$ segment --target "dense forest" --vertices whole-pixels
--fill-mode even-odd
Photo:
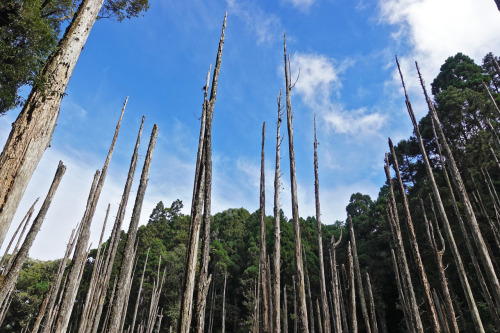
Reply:
[[[488,52],[480,66],[462,52],[447,58],[428,92],[417,62],[415,67],[429,113],[417,122],[397,57],[393,66],[399,70],[405,103],[414,132],[412,136],[394,145],[389,137],[387,155],[380,157],[387,180],[376,199],[361,193],[351,194],[344,221],[321,221],[319,164],[321,160],[314,123],[314,163],[316,216],[300,217],[295,166],[292,99],[293,77],[285,37],[283,46],[285,86],[277,97],[276,132],[263,124],[260,181],[260,208],[254,212],[236,207],[212,214],[212,127],[225,39],[226,13],[214,65],[208,70],[204,93],[190,215],[181,213],[185,203],[179,200],[170,203],[158,202],[145,225],[139,223],[159,127],[153,126],[143,163],[128,231],[121,230],[137,166],[145,117],[140,125],[122,197],[108,240],[104,236],[110,211],[109,205],[98,245],[94,249],[89,246],[90,229],[127,104],[126,98],[103,168],[95,173],[82,219],[70,235],[63,259],[52,261],[31,260],[28,255],[67,167],[60,161],[50,189],[36,215],[34,204],[20,223],[11,223],[23,192],[45,149],[49,146],[58,116],[60,104],[80,52],[97,17],[114,14],[119,20],[136,16],[148,8],[148,1],[104,1],[82,0],[46,12],[54,16],[39,51],[45,60],[28,69],[14,63],[6,73],[18,79],[1,78],[11,85],[2,84],[0,114],[18,105],[24,105],[0,157],[0,243],[9,243],[0,263],[0,331],[5,332],[246,332],[496,332],[500,332],[500,196],[500,73],[499,58]],[[271,143],[276,148],[273,215],[266,214],[264,150],[266,133],[273,133]],[[293,216],[286,216],[281,209],[282,171],[289,164],[281,160],[280,150],[288,148]],[[18,94],[18,88],[28,83],[33,89],[24,102]],[[56,47],[61,20],[72,20]],[[22,36],[29,27],[21,22],[10,22]],[[7,40],[0,43],[0,50],[20,50]],[[0,5],[1,13],[15,12],[19,8]],[[9,228],[18,228],[11,239],[4,239]],[[286,135],[280,133],[282,122],[286,125]],[[40,28],[43,22],[36,22],[31,27]]]

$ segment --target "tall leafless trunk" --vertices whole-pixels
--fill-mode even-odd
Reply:
[[[288,317],[287,304],[287,300],[286,285],[284,286],[283,297],[283,331],[284,333],[288,333]]]
[[[261,160],[260,192],[260,255],[259,259],[261,267],[261,281],[260,288],[262,288],[261,300],[262,308],[262,329],[264,333],[270,333],[269,320],[268,283],[267,269],[266,236],[266,227],[265,204],[265,168],[264,163],[265,156],[264,152],[265,136],[265,121],[262,128],[262,137]]]
[[[201,163],[200,168],[196,170],[198,179],[195,183],[191,212],[190,231],[187,249],[187,254],[182,291],[180,314],[178,325],[178,331],[181,333],[189,333],[192,315],[192,304],[194,289],[197,259],[198,254],[201,212],[205,183],[207,179],[211,181],[211,163],[208,169],[203,160],[207,157],[201,156]],[[223,23],[221,37],[219,43],[211,89],[210,98],[206,103],[206,115],[205,138],[211,137],[211,131],[214,107],[216,99],[217,87],[224,41],[227,13],[226,13]],[[210,173],[206,179],[205,173]]]
[[[295,276],[292,276],[293,287],[294,297],[294,315],[293,319],[294,329],[294,333],[298,333],[298,315],[297,296],[296,285]]]
[[[442,306],[438,296],[435,289],[433,289],[432,292],[433,298],[436,305],[436,307],[441,326],[443,329],[443,331],[447,333],[450,332],[450,327],[449,329],[448,323],[444,314],[444,309]]]
[[[347,316],[348,300],[344,300],[344,296],[343,296],[344,290],[347,293],[347,287],[346,289],[345,287],[343,292],[342,287],[339,287],[340,305],[340,309],[342,318],[343,330],[344,332],[349,333],[349,324]],[[344,273],[344,286],[348,286],[348,282],[347,279]],[[345,272],[345,267],[343,263],[342,265],[342,272],[346,273]],[[340,271],[337,277],[337,278],[340,282]]]
[[[131,326],[131,333],[135,332],[135,325],[136,319],[141,297],[143,284],[144,280],[144,275],[149,255],[150,249],[149,247],[147,253],[143,268],[143,273],[142,271],[140,286],[139,284],[138,294],[135,307],[134,312],[133,318]]]
[[[115,302],[112,306],[112,310],[110,322],[110,328],[108,332],[117,333],[120,329],[121,317],[126,301],[128,304],[128,299],[126,299],[126,291],[129,289],[131,281],[131,274],[133,266],[132,256],[133,258],[134,245],[136,242],[136,235],[145,194],[148,183],[149,171],[155,146],[156,140],[158,133],[158,127],[154,124],[142,171],[139,185],[133,210],[123,254],[123,258],[128,258],[131,260],[122,260],[122,264],[119,275]]]
[[[293,87],[291,83],[291,73],[289,55],[287,54],[285,36],[284,34],[284,61],[285,71],[287,123],[289,148],[290,170],[291,196],[294,232],[295,258],[298,282],[299,304],[302,333],[309,333],[309,328],[307,312],[305,284],[302,257],[301,234],[300,229],[297,190],[296,172],[295,165],[295,158],[293,144],[293,119],[291,101],[291,90]]]
[[[336,243],[334,237],[332,234],[331,243],[331,253],[330,251],[331,264],[332,286],[333,296],[334,318],[335,318],[334,322],[335,332],[339,333],[342,332],[341,313],[341,304],[340,293],[339,295],[340,290],[337,267],[336,258],[336,248],[340,243],[342,239],[342,228],[341,233],[338,241]]]
[[[13,125],[6,143],[0,156],[0,246],[2,244],[15,212],[34,171],[45,150],[50,144],[59,113],[60,104],[73,71],[104,0],[83,0],[80,5],[57,47],[45,64],[41,71],[40,76],[46,81],[43,87],[35,86],[30,93],[21,112]]]
[[[39,212],[34,221],[18,253],[16,254],[11,267],[8,272],[0,281],[0,304],[4,303],[8,295],[16,283],[19,273],[33,243],[43,223],[44,219],[63,176],[66,170],[66,166],[60,161],[53,180],[48,192]]]
[[[350,302],[350,309],[349,309],[351,317],[351,329],[353,333],[358,333],[358,328],[356,310],[356,304],[355,285],[354,262],[353,264],[352,247],[350,240],[348,243],[348,253],[349,275],[349,284],[350,298],[349,296]]]
[[[391,251],[393,261],[394,269],[399,296],[403,313],[407,328],[409,332],[415,332],[415,329],[409,307],[406,297],[405,291],[403,289],[401,278],[399,270],[399,265],[395,254],[392,248]]]
[[[318,333],[323,333],[323,330],[321,316],[321,312],[319,304],[319,300],[317,298],[316,301],[316,313],[318,320]]]
[[[431,292],[430,286],[428,280],[422,260],[411,216],[409,205],[404,186],[399,170],[397,158],[392,141],[389,137],[388,141],[391,154],[393,157],[393,168],[396,174],[397,182],[399,186],[399,191],[403,201],[403,205],[406,217],[407,227],[411,246],[410,246],[417,269],[419,278],[425,295],[424,299],[427,306],[433,331],[437,333],[441,330],[438,317]]]
[[[227,268],[224,275],[224,281],[222,306],[222,333],[225,333],[225,326],[226,306],[225,308],[226,292],[227,274]]]
[[[267,285],[268,291],[269,311],[270,332],[274,332],[272,316],[273,306],[273,300],[272,279],[273,279],[271,271],[271,267],[270,258],[268,254],[267,259],[267,263],[266,267],[267,273]]]
[[[282,113],[281,100],[282,94],[281,88],[277,99],[278,113],[276,143],[275,174],[274,183],[274,242],[273,265],[274,263],[273,272],[273,318],[274,323],[273,328],[273,332],[277,333],[281,333],[280,316],[280,262],[281,258],[280,253],[281,249],[280,244],[281,240],[280,217],[280,193],[281,183],[280,179],[281,175],[280,166],[280,150],[282,139],[280,132],[280,127],[282,119]]]
[[[477,331],[484,332],[484,329],[482,323],[468,280],[468,278],[465,272],[460,254],[459,254],[443,203],[436,183],[434,177],[420,133],[406,90],[402,74],[399,68],[399,63],[397,63],[401,78],[405,94],[405,100],[408,111],[413,124],[415,134],[419,143],[419,147],[421,152],[429,181],[430,181],[434,196],[443,222],[446,235],[451,248],[452,252],[459,274],[460,279],[469,307]]]
[[[316,117],[314,117],[314,163],[315,185],[315,192],[316,214],[318,238],[318,244],[320,276],[321,307],[322,311],[323,319],[323,324],[325,332],[330,333],[331,331],[330,320],[330,316],[327,299],[326,288],[323,247],[321,224],[321,215],[319,193],[318,159],[317,154],[317,147],[318,145],[316,133]],[[321,315],[319,319],[321,322]]]
[[[374,333],[378,333],[378,329],[376,317],[376,313],[374,300],[371,283],[370,278],[368,272],[366,272],[366,280],[370,305],[370,311],[371,317],[370,315],[371,321],[371,326]]]
[[[362,313],[365,325],[366,332],[370,333],[371,331],[370,321],[368,313],[363,285],[362,277],[357,253],[357,248],[354,229],[352,219],[349,214],[348,218],[350,230],[350,236],[351,240],[355,274],[358,286],[358,291]]]
[[[386,163],[384,168],[389,189],[388,211],[390,216],[389,221],[390,222],[397,254],[398,262],[400,266],[402,281],[402,286],[407,298],[407,302],[409,309],[409,313],[411,317],[412,325],[417,332],[423,332],[423,326],[421,320],[415,295],[413,288],[410,271],[409,270],[401,232],[396,202],[393,190],[392,179],[390,173],[389,160],[387,152],[386,154]]]
[[[314,325],[315,321],[314,316],[314,310],[310,283],[308,270],[307,265],[307,258],[304,247],[302,244],[304,262],[305,274],[307,293],[308,308],[308,312],[310,316],[309,318],[310,328],[310,332],[313,333],[315,332],[315,328]]]

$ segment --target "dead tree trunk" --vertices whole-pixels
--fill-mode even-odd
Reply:
[[[431,221],[428,220],[426,214],[424,204],[422,199],[420,199],[425,225],[426,225],[427,237],[436,258],[437,265],[438,267],[439,277],[443,293],[444,294],[446,307],[452,324],[452,331],[457,333],[459,332],[458,325],[450,294],[449,292],[448,283],[445,273],[445,270],[442,258],[445,251],[445,245],[444,240],[439,229],[438,220],[435,221],[436,225],[437,232],[441,242],[441,249],[439,249],[437,244],[433,226]]]
[[[315,185],[316,218],[317,222],[318,242],[320,277],[321,307],[323,318],[323,324],[325,332],[329,333],[331,332],[330,319],[330,314],[327,300],[325,275],[324,264],[323,243],[322,238],[320,202],[319,197],[319,185],[318,166],[317,147],[318,145],[316,133],[316,118],[314,118],[314,163]],[[321,321],[321,314],[318,320]]]
[[[286,285],[284,286],[283,297],[283,331],[284,333],[288,333],[288,317],[287,304],[287,300]]]
[[[270,332],[274,332],[272,316],[273,306],[273,302],[272,298],[273,298],[272,284],[272,280],[271,265],[269,255],[267,257],[267,263],[266,267],[267,271],[267,283],[268,291],[269,311]]]
[[[348,306],[347,304],[348,300],[344,300],[343,291],[341,286],[339,286],[340,305],[340,309],[342,318],[343,330],[344,332],[349,333],[349,325],[347,315],[347,310]],[[344,285],[346,286],[348,285],[347,278],[344,279]],[[342,266],[342,271],[345,273],[345,267],[343,263]],[[340,282],[340,271],[337,277],[337,278]],[[347,288],[344,288],[344,290],[347,294]]]
[[[318,320],[318,333],[323,333],[322,322],[321,317],[321,313],[319,304],[319,300],[317,298],[316,301],[316,313]]]
[[[274,242],[273,265],[274,263],[273,272],[273,302],[274,306],[273,311],[273,319],[274,323],[273,328],[273,332],[277,333],[281,333],[280,316],[280,262],[281,258],[280,253],[281,249],[280,244],[281,240],[280,217],[280,191],[281,183],[280,179],[281,175],[280,166],[280,150],[282,139],[280,132],[280,128],[282,117],[281,97],[282,93],[280,88],[280,90],[277,101],[278,109],[278,119],[277,124],[276,145],[275,171],[274,186]],[[286,296],[284,302],[286,302]]]
[[[291,83],[291,73],[289,56],[287,53],[286,48],[285,35],[284,37],[284,62],[285,70],[286,92],[287,127],[288,131],[290,168],[292,209],[294,232],[295,257],[298,281],[299,297],[299,302],[301,325],[303,333],[309,333],[309,329],[307,311],[305,286],[301,247],[301,236],[299,218],[296,175],[295,164],[295,158],[293,144],[293,119],[291,103],[291,90],[293,87]]]
[[[66,170],[66,166],[60,161],[53,180],[46,197],[41,207],[39,212],[34,221],[19,251],[16,255],[10,270],[4,278],[0,280],[0,304],[4,303],[16,283],[19,273],[32,245],[42,225],[53,198],[56,192],[62,178]]]
[[[336,243],[334,237],[332,234],[331,243],[331,250],[330,254],[331,258],[331,265],[332,283],[333,299],[333,303],[335,318],[334,322],[335,332],[338,333],[342,332],[341,313],[341,302],[339,293],[340,289],[337,269],[336,256],[336,248],[339,244],[342,238],[342,228],[341,233],[338,241]]]
[[[375,306],[372,289],[370,279],[368,272],[366,272],[366,280],[368,291],[370,306],[370,310],[371,314],[370,319],[371,317],[371,326],[372,328],[374,333],[378,333],[378,329],[376,317],[376,313]]]
[[[265,204],[265,169],[264,162],[265,156],[264,152],[265,134],[265,121],[262,128],[262,138],[261,161],[260,193],[260,255],[259,259],[261,267],[261,282],[260,287],[262,290],[261,298],[262,310],[262,329],[264,333],[270,333],[269,321],[268,282],[267,270],[266,237],[266,227]]]
[[[348,245],[348,253],[349,275],[349,279],[350,301],[350,305],[351,325],[351,329],[353,333],[357,333],[358,331],[356,311],[356,307],[355,286],[354,265],[353,261],[352,250],[351,242],[349,240]]]
[[[391,225],[395,245],[397,253],[398,261],[400,266],[402,279],[402,286],[407,298],[407,302],[410,312],[412,325],[417,332],[423,332],[423,328],[413,287],[411,277],[406,258],[399,220],[395,198],[393,190],[392,179],[390,173],[388,154],[386,152],[386,163],[384,168],[386,175],[387,182],[389,185],[389,198],[388,203],[389,207],[388,211],[390,216],[389,221]]]
[[[396,174],[397,181],[399,186],[400,195],[402,196],[408,231],[411,246],[410,247],[413,253],[413,255],[418,272],[419,277],[423,288],[425,297],[424,298],[429,311],[430,321],[434,332],[438,333],[441,329],[440,328],[438,317],[432,296],[430,287],[420,253],[418,243],[414,229],[412,220],[408,201],[402,179],[399,170],[396,154],[391,140],[389,137],[388,141],[391,154],[393,157],[393,168]]]
[[[314,321],[315,323],[314,314],[314,310],[311,291],[310,283],[307,265],[307,257],[305,251],[304,246],[302,246],[303,252],[304,263],[306,283],[307,292],[308,310],[308,311],[310,315],[309,321],[310,319],[310,332],[313,333],[315,332]]]
[[[192,315],[192,302],[194,290],[195,279],[199,240],[201,213],[205,183],[206,178],[205,173],[210,173],[209,178],[211,182],[211,168],[209,171],[204,162],[201,162],[200,169],[196,170],[198,178],[195,182],[195,186],[192,205],[190,227],[190,232],[187,249],[187,254],[182,292],[180,315],[178,325],[178,331],[181,333],[189,333]],[[209,136],[211,136],[211,129],[219,75],[224,41],[227,13],[224,18],[214,72],[211,89],[210,99],[206,103],[206,114],[205,137],[207,139],[207,131],[210,131]],[[207,158],[202,156],[201,161]]]
[[[127,238],[123,254],[123,258],[131,258],[128,260],[123,260],[119,275],[115,302],[112,306],[112,310],[110,322],[110,330],[107,332],[116,333],[120,330],[121,316],[126,302],[128,303],[126,292],[129,289],[131,281],[131,274],[133,266],[133,260],[130,260],[133,256],[134,246],[136,242],[136,235],[145,194],[148,183],[149,172],[157,136],[158,134],[158,128],[155,123],[153,128],[143,167],[139,185],[128,231]]]
[[[477,331],[484,332],[484,330],[470,286],[463,265],[461,257],[456,246],[454,238],[440,194],[437,186],[434,177],[420,133],[408,96],[407,96],[403,78],[401,71],[399,70],[405,92],[405,99],[407,108],[414,127],[414,131],[417,137],[419,143],[419,147],[423,158],[426,170],[433,192],[445,228],[445,232],[453,254],[463,289],[466,296],[469,307]],[[399,62],[398,64],[398,70],[399,68]]]
[[[34,171],[45,150],[49,146],[57,120],[61,101],[77,61],[103,3],[103,0],[83,0],[80,5],[60,42],[41,70],[40,77],[46,81],[43,87],[35,86],[30,93],[20,114],[13,124],[12,129],[0,157],[0,246],[2,244],[15,212]]]
[[[415,328],[413,324],[412,318],[404,290],[403,290],[401,278],[399,270],[399,265],[397,261],[396,256],[392,248],[391,251],[393,262],[396,279],[397,287],[403,313],[407,328],[409,332],[415,332]]]
[[[298,333],[298,315],[297,296],[296,285],[295,276],[292,276],[293,287],[294,295],[294,316],[293,320],[294,326],[294,333]]]
[[[137,316],[137,314],[140,302],[142,290],[144,279],[144,275],[149,255],[150,248],[148,248],[148,249],[145,261],[143,268],[143,271],[141,276],[141,280],[138,291],[138,295],[135,306],[133,318],[131,326],[131,333],[135,332],[135,324]]]
[[[225,306],[226,292],[227,274],[227,269],[226,269],[224,277],[224,284],[223,295],[222,314],[222,333],[225,333],[225,320],[226,310]]]
[[[350,234],[352,247],[352,251],[354,263],[354,268],[357,282],[358,286],[358,291],[362,313],[365,325],[366,332],[371,333],[370,321],[368,313],[363,285],[361,273],[359,263],[357,252],[357,248],[355,236],[352,219],[349,214],[348,218],[350,230]]]

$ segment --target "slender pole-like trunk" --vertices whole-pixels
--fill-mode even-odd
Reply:
[[[409,332],[416,332],[412,321],[410,312],[405,293],[403,289],[399,269],[399,265],[397,261],[396,256],[393,249],[391,249],[392,258],[398,291],[399,296],[403,313],[407,328]]]
[[[418,273],[419,278],[425,295],[424,299],[427,306],[433,331],[437,333],[441,331],[438,318],[426,272],[422,260],[411,216],[409,205],[404,186],[400,173],[397,158],[392,141],[389,137],[388,141],[391,154],[393,157],[393,168],[396,174],[397,182],[399,186],[399,191],[402,198],[404,210],[406,217],[407,227],[411,246],[410,246]]]
[[[352,247],[350,240],[348,243],[348,255],[349,273],[349,277],[350,305],[350,309],[349,309],[351,317],[351,329],[353,333],[357,333],[358,329],[356,311],[356,304],[355,285],[354,262],[353,264]]]
[[[224,281],[222,306],[222,333],[225,333],[225,323],[226,309],[225,305],[226,293],[227,273],[227,268],[224,275]]]
[[[296,284],[295,280],[295,276],[292,276],[293,287],[294,297],[294,318],[293,322],[294,326],[294,333],[298,333],[298,320],[297,322],[298,316],[297,297]]]
[[[44,219],[63,176],[66,170],[66,166],[60,161],[53,180],[48,192],[39,212],[34,221],[19,251],[16,255],[11,267],[6,276],[0,280],[0,304],[4,303],[17,280],[20,271],[32,245],[43,223]]]
[[[259,259],[261,267],[261,282],[260,286],[262,289],[261,299],[262,309],[262,329],[264,333],[270,333],[269,320],[268,284],[267,267],[266,240],[266,227],[265,204],[265,167],[264,163],[265,157],[264,149],[265,139],[265,121],[262,127],[262,137],[261,160],[260,192],[260,255]]]
[[[320,201],[319,196],[319,185],[318,164],[317,147],[318,145],[316,133],[316,117],[314,117],[314,163],[315,185],[315,196],[316,212],[318,245],[320,276],[321,307],[322,311],[323,319],[323,323],[324,329],[326,333],[331,333],[330,316],[327,299],[326,288],[326,284],[324,264],[323,243],[322,238]],[[321,322],[321,314],[319,319]]]
[[[284,333],[288,333],[288,317],[287,304],[287,300],[286,285],[284,286],[283,295],[283,331]]]
[[[41,70],[40,77],[47,81],[41,86],[35,86],[30,93],[19,116],[13,124],[11,131],[0,156],[0,246],[1,246],[16,210],[34,171],[47,147],[49,147],[59,114],[60,104],[63,97],[73,71],[102,5],[104,0],[83,0],[58,45]]]
[[[141,297],[143,284],[144,280],[144,275],[149,255],[150,249],[149,247],[147,253],[143,268],[143,271],[141,276],[141,280],[138,291],[138,295],[135,306],[133,318],[131,326],[131,333],[135,332],[135,325],[136,319]]]
[[[371,333],[370,321],[368,311],[367,309],[365,296],[362,278],[357,251],[356,239],[354,230],[353,223],[351,216],[349,214],[348,218],[350,231],[350,235],[352,247],[352,253],[353,257],[355,274],[358,286],[358,291],[362,313],[365,325],[365,329],[367,333]]]
[[[435,289],[432,289],[432,294],[434,301],[435,302],[437,311],[441,326],[443,327],[443,331],[447,333],[450,332],[450,327],[449,329],[448,323],[444,314],[444,309],[441,304],[438,296]]]
[[[270,332],[274,332],[272,316],[273,316],[272,310],[273,312],[273,299],[272,278],[271,267],[270,258],[268,254],[267,259],[267,263],[266,267],[267,271],[267,285],[268,291],[269,311],[269,320]]]
[[[191,213],[190,231],[187,249],[187,254],[182,291],[180,313],[178,325],[178,331],[181,333],[188,333],[190,329],[192,314],[192,303],[194,290],[197,260],[199,243],[199,239],[201,215],[205,185],[209,178],[211,183],[211,161],[207,170],[207,164],[202,160],[208,160],[205,156],[201,156],[201,164],[199,170],[195,171],[200,173],[194,177],[199,177],[195,184]],[[210,99],[206,103],[206,109],[205,142],[212,140],[207,140],[211,135],[211,131],[214,107],[216,99],[217,87],[220,70],[223,47],[225,36],[225,31],[227,14],[226,12],[222,27],[222,31],[219,43],[211,89]],[[205,173],[210,173],[207,179]],[[210,131],[207,137],[207,131]]]
[[[111,308],[113,303],[116,290],[117,283],[118,277],[115,277],[115,278],[112,291],[108,305],[108,307],[106,313],[104,322],[102,328],[102,332],[106,332],[107,330],[108,322],[111,311]]]
[[[424,162],[428,178],[431,184],[432,189],[444,226],[446,236],[450,245],[455,262],[459,273],[459,277],[469,306],[476,330],[480,332],[484,332],[483,326],[468,280],[462,261],[461,257],[458,251],[448,218],[436,183],[434,177],[420,133],[406,90],[402,74],[399,68],[399,63],[397,63],[405,93],[405,100],[408,111],[413,124],[415,134],[416,134],[420,149]]]
[[[346,294],[347,293],[347,289],[346,287],[343,291],[341,286],[339,286],[340,305],[340,309],[342,318],[343,330],[344,332],[349,333],[349,325],[347,313],[347,308],[348,308],[347,304],[347,300],[344,300],[343,294],[345,290]],[[344,285],[348,287],[348,283],[346,277],[344,280]],[[343,263],[342,266],[342,271],[345,273],[345,267]],[[340,282],[340,271],[337,277],[337,278]]]
[[[321,316],[321,312],[319,304],[319,300],[317,298],[316,301],[316,313],[318,320],[318,333],[323,333],[323,330]]]
[[[309,328],[307,312],[305,284],[302,256],[301,235],[299,217],[297,190],[296,172],[295,165],[295,158],[293,144],[293,119],[291,101],[291,90],[292,88],[290,63],[289,56],[286,49],[285,34],[284,36],[284,61],[285,71],[286,93],[286,100],[287,122],[289,149],[290,171],[291,195],[294,232],[295,256],[296,269],[297,271],[300,317],[302,330],[303,333],[309,333]]]
[[[314,322],[315,324],[314,315],[314,310],[312,297],[310,283],[308,270],[307,265],[307,258],[304,247],[302,244],[304,263],[305,273],[307,293],[308,311],[310,316],[309,320],[310,324],[310,332],[313,333],[315,332]]]
[[[402,286],[407,298],[407,303],[409,308],[409,312],[414,329],[418,332],[423,332],[423,328],[413,287],[410,273],[406,257],[400,226],[396,203],[393,188],[392,179],[390,173],[389,160],[387,152],[386,154],[386,163],[384,168],[389,189],[388,211],[390,216],[389,221],[390,222],[398,259],[400,267],[402,279]]]
[[[500,114],[500,110],[498,106],[487,85],[483,82],[483,85],[488,93],[489,96],[495,108],[498,113],[499,116]]]
[[[336,249],[342,239],[342,228],[341,233],[338,241],[336,243],[334,237],[332,234],[331,243],[331,250],[330,254],[331,262],[332,287],[333,295],[333,307],[335,316],[333,317],[335,318],[334,322],[335,332],[339,333],[342,332],[341,313],[341,306],[340,293],[339,295],[340,289],[337,269],[336,256]]]
[[[445,269],[442,257],[445,251],[445,245],[444,240],[441,234],[437,220],[435,221],[436,225],[437,232],[441,242],[441,249],[439,249],[436,240],[433,226],[431,221],[428,220],[425,210],[424,204],[422,199],[420,198],[421,205],[425,224],[426,226],[427,236],[428,240],[432,247],[437,264],[438,268],[439,277],[444,297],[448,315],[449,315],[452,326],[451,328],[453,332],[457,333],[459,332],[458,325],[449,290],[448,286],[448,282],[445,273]]]
[[[123,254],[123,258],[127,258],[130,260],[122,260],[122,264],[118,279],[118,282],[115,301],[112,308],[109,333],[117,333],[120,329],[121,316],[126,302],[128,303],[126,298],[129,287],[133,265],[133,260],[132,260],[138,225],[146,190],[148,183],[149,171],[155,146],[156,140],[158,133],[158,127],[154,124],[142,171],[139,185],[128,231],[127,238]]]
[[[374,300],[371,283],[370,279],[369,274],[370,273],[366,272],[366,280],[370,305],[370,310],[371,314],[370,319],[371,317],[371,326],[374,333],[378,333],[378,329],[376,317],[376,313]]]
[[[280,127],[282,119],[282,111],[281,102],[282,93],[281,88],[277,99],[278,113],[276,143],[275,172],[274,183],[274,238],[273,267],[273,318],[274,323],[273,326],[273,332],[277,333],[281,333],[280,316],[280,291],[281,287],[280,272],[280,263],[281,257],[280,253],[281,249],[280,206],[280,193],[281,183],[280,179],[281,175],[280,164],[280,151],[282,139],[280,132]],[[286,302],[286,296],[284,301]]]

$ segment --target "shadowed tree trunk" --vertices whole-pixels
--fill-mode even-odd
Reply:
[[[294,333],[298,333],[298,319],[297,321],[298,316],[297,297],[296,284],[295,280],[295,276],[292,276],[293,287],[294,297],[294,316],[293,320],[294,326]]]
[[[288,333],[288,318],[287,303],[287,299],[286,286],[284,286],[283,297],[283,331],[284,333]]]
[[[323,319],[323,323],[324,329],[326,333],[331,333],[330,318],[330,314],[328,306],[326,290],[326,285],[324,265],[323,243],[322,239],[321,220],[321,215],[319,195],[319,183],[318,166],[317,147],[318,145],[316,133],[316,119],[314,116],[314,163],[315,185],[315,194],[316,212],[318,245],[320,276],[321,307],[322,311]],[[319,321],[321,321],[321,312],[319,316]]]
[[[227,269],[226,269],[224,277],[223,297],[222,312],[222,333],[225,333],[225,320],[226,310],[225,306],[226,292],[227,272]]]
[[[376,317],[376,313],[374,300],[373,295],[370,278],[368,272],[366,272],[366,280],[369,298],[371,317],[370,315],[371,321],[371,326],[374,333],[378,333],[378,329]]]
[[[319,333],[323,333],[322,322],[321,317],[321,313],[319,304],[319,300],[317,298],[316,300],[316,313],[318,320],[318,331]]]
[[[306,299],[305,284],[302,257],[301,234],[300,229],[297,190],[295,163],[295,158],[293,144],[293,119],[291,101],[291,90],[293,87],[291,83],[291,73],[289,55],[287,54],[285,36],[284,34],[284,61],[285,71],[286,93],[287,126],[288,132],[290,170],[291,196],[294,233],[295,255],[296,270],[297,271],[300,316],[302,331],[304,333],[309,333]]]
[[[48,192],[39,212],[34,221],[18,253],[16,254],[11,267],[6,276],[2,277],[0,281],[0,304],[4,303],[8,297],[16,282],[20,271],[32,245],[42,225],[53,198],[64,174],[66,170],[66,166],[60,161],[53,180]]]
[[[334,237],[332,234],[331,243],[331,250],[330,254],[331,262],[332,287],[333,293],[333,298],[334,318],[335,318],[334,322],[335,332],[339,333],[342,332],[341,313],[341,301],[339,293],[340,293],[340,289],[337,269],[336,256],[336,247],[339,245],[342,238],[342,228],[341,233],[338,241],[336,243]]]
[[[313,333],[315,332],[315,328],[314,325],[315,321],[314,316],[314,310],[310,284],[309,275],[307,264],[307,258],[304,247],[302,244],[304,263],[305,273],[307,293],[308,309],[308,311],[310,315],[309,322],[310,320],[310,332]]]
[[[273,332],[277,333],[281,333],[280,316],[280,262],[281,258],[280,253],[281,249],[280,244],[281,240],[280,219],[280,191],[281,183],[280,179],[281,175],[280,166],[280,150],[282,139],[280,132],[280,127],[282,119],[282,112],[281,101],[282,93],[280,88],[280,90],[277,101],[278,107],[278,119],[277,123],[276,146],[275,171],[274,186],[274,242],[273,265],[274,263],[273,272],[273,299],[274,297],[273,319],[274,323],[273,328]],[[286,304],[286,294],[284,294],[284,301]],[[287,332],[288,326],[286,326],[285,332]],[[284,317],[284,321],[286,321],[287,317]]]
[[[148,259],[150,250],[150,248],[149,247],[147,253],[143,268],[143,271],[141,276],[141,280],[138,291],[138,296],[136,301],[136,305],[135,305],[133,318],[131,326],[131,332],[134,332],[135,330],[135,324],[137,316],[137,313],[141,297],[142,290],[144,279],[144,275]]]
[[[35,169],[45,150],[50,144],[59,113],[60,104],[73,71],[102,5],[104,0],[83,0],[55,50],[46,62],[40,73],[40,77],[46,80],[44,87],[35,86],[30,93],[19,116],[13,124],[11,131],[0,156],[0,246],[1,246],[19,203]]]
[[[352,250],[351,242],[349,240],[348,245],[348,257],[349,273],[349,277],[350,305],[350,309],[349,309],[351,317],[351,329],[353,333],[357,333],[358,329],[356,311],[356,307],[355,286],[354,265],[353,261]]]
[[[403,289],[400,275],[399,270],[399,266],[393,248],[391,251],[393,261],[394,269],[399,296],[403,313],[407,328],[409,332],[416,332],[412,321],[410,312],[405,293]]]
[[[189,333],[192,316],[192,304],[195,280],[199,241],[201,214],[201,210],[203,202],[204,190],[205,184],[207,179],[211,180],[211,161],[208,169],[203,161],[207,157],[201,156],[201,163],[200,168],[196,170],[195,177],[198,176],[193,193],[189,238],[188,242],[184,276],[182,290],[180,313],[178,324],[178,331],[181,333]],[[219,43],[211,89],[210,98],[206,103],[206,113],[205,138],[210,138],[214,108],[216,100],[217,87],[224,41],[227,14],[226,12],[222,27],[222,31]],[[206,178],[205,173],[210,173],[209,178]]]
[[[429,312],[430,320],[433,330],[437,333],[441,331],[440,326],[430,287],[420,253],[418,243],[414,229],[412,220],[408,201],[402,179],[399,170],[396,154],[391,140],[389,137],[388,141],[391,154],[393,157],[393,168],[396,174],[397,182],[399,186],[399,191],[403,201],[403,205],[406,217],[407,227],[413,256],[425,297],[424,298]]]

